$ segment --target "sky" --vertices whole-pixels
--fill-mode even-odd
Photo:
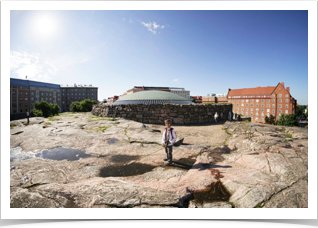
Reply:
[[[68,10],[52,11],[12,10],[10,14],[10,78],[17,78],[33,80],[64,85],[81,84],[91,84],[98,87],[98,101],[116,95],[120,95],[135,86],[151,86],[180,87],[190,91],[190,96],[206,96],[211,93],[227,93],[229,88],[236,89],[263,86],[275,86],[280,82],[284,82],[286,87],[290,87],[291,94],[300,105],[308,105],[308,12],[304,10],[251,10],[247,11],[239,10],[232,11],[228,10],[155,10],[106,10],[86,11]]]

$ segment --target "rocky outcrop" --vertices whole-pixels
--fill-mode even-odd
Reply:
[[[10,176],[11,195],[10,199],[11,207],[89,207],[93,208],[114,207],[138,207],[142,208],[161,207],[196,207],[200,208],[233,207],[308,207],[308,133],[306,129],[282,127],[250,123],[227,122],[223,125],[211,125],[212,130],[207,131],[213,136],[214,128],[216,133],[223,127],[228,136],[224,141],[217,144],[203,145],[183,144],[182,140],[187,140],[187,136],[178,135],[179,145],[173,148],[173,166],[169,167],[164,166],[165,151],[161,146],[161,132],[145,124],[123,119],[98,118],[86,113],[68,114],[57,117],[55,121],[46,119],[27,126],[18,124],[11,129]],[[75,160],[45,160],[35,155],[43,150],[62,147],[85,150],[90,156]],[[203,195],[211,185],[216,187],[207,194],[213,194],[202,201],[195,199],[197,193]],[[192,132],[191,137],[200,137],[200,127],[189,128]]]

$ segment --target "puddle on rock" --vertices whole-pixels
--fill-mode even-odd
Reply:
[[[140,175],[151,171],[156,167],[150,165],[138,163],[131,163],[133,164],[118,166],[107,166],[101,169],[100,172],[99,176],[102,177],[114,177],[127,176],[131,176]]]
[[[178,168],[186,170],[190,170],[193,166],[196,161],[196,159],[190,158],[182,158],[176,161],[173,161],[173,164],[170,166],[165,166],[165,168]]]
[[[229,147],[225,146],[221,147],[217,147],[211,150],[208,150],[209,156],[213,158],[214,164],[218,162],[221,162],[225,159],[222,156],[222,154],[230,154],[231,150]]]
[[[205,189],[201,191],[194,191],[192,192],[193,200],[194,202],[202,204],[203,203],[211,202],[224,201],[228,201],[231,195],[230,194],[220,181],[216,182],[217,183],[212,184]]]
[[[287,145],[285,146],[284,147],[284,148],[288,148],[288,149],[293,147],[291,145]]]
[[[81,158],[85,158],[90,157],[92,156],[88,154],[87,155],[85,151],[77,149],[60,147],[59,147],[48,150],[44,150],[37,154],[35,156],[39,158],[53,160],[57,160],[59,161],[67,159],[69,161],[73,161],[78,160]]]
[[[119,140],[115,138],[111,138],[107,140],[110,144],[113,144],[117,142]]]
[[[23,133],[25,131],[19,131],[17,132],[10,135],[17,135]]]

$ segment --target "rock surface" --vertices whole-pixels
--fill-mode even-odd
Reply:
[[[161,146],[161,132],[164,126],[143,124],[134,121],[121,119],[97,118],[89,113],[78,113],[74,114],[65,114],[52,118],[30,118],[31,125],[26,126],[17,121],[12,121],[16,126],[11,128],[10,153],[10,165],[11,207],[88,207],[95,208],[118,207],[138,207],[142,208],[161,207],[200,207],[204,208],[259,207],[308,207],[308,130],[298,128],[282,127],[249,123],[225,122],[224,125],[182,126],[175,127],[180,145],[173,148],[173,166],[164,166],[165,151]],[[57,147],[73,148],[84,150],[92,156],[73,161],[67,160],[46,160],[33,156],[43,150]],[[192,193],[202,191],[212,184],[221,182],[231,195],[228,201],[195,203],[192,199]]]

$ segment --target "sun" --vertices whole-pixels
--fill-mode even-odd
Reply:
[[[53,17],[49,15],[41,15],[34,20],[34,32],[35,32],[37,36],[39,36],[43,38],[48,38],[52,36],[56,33],[57,27],[56,21],[55,21],[54,17]]]

